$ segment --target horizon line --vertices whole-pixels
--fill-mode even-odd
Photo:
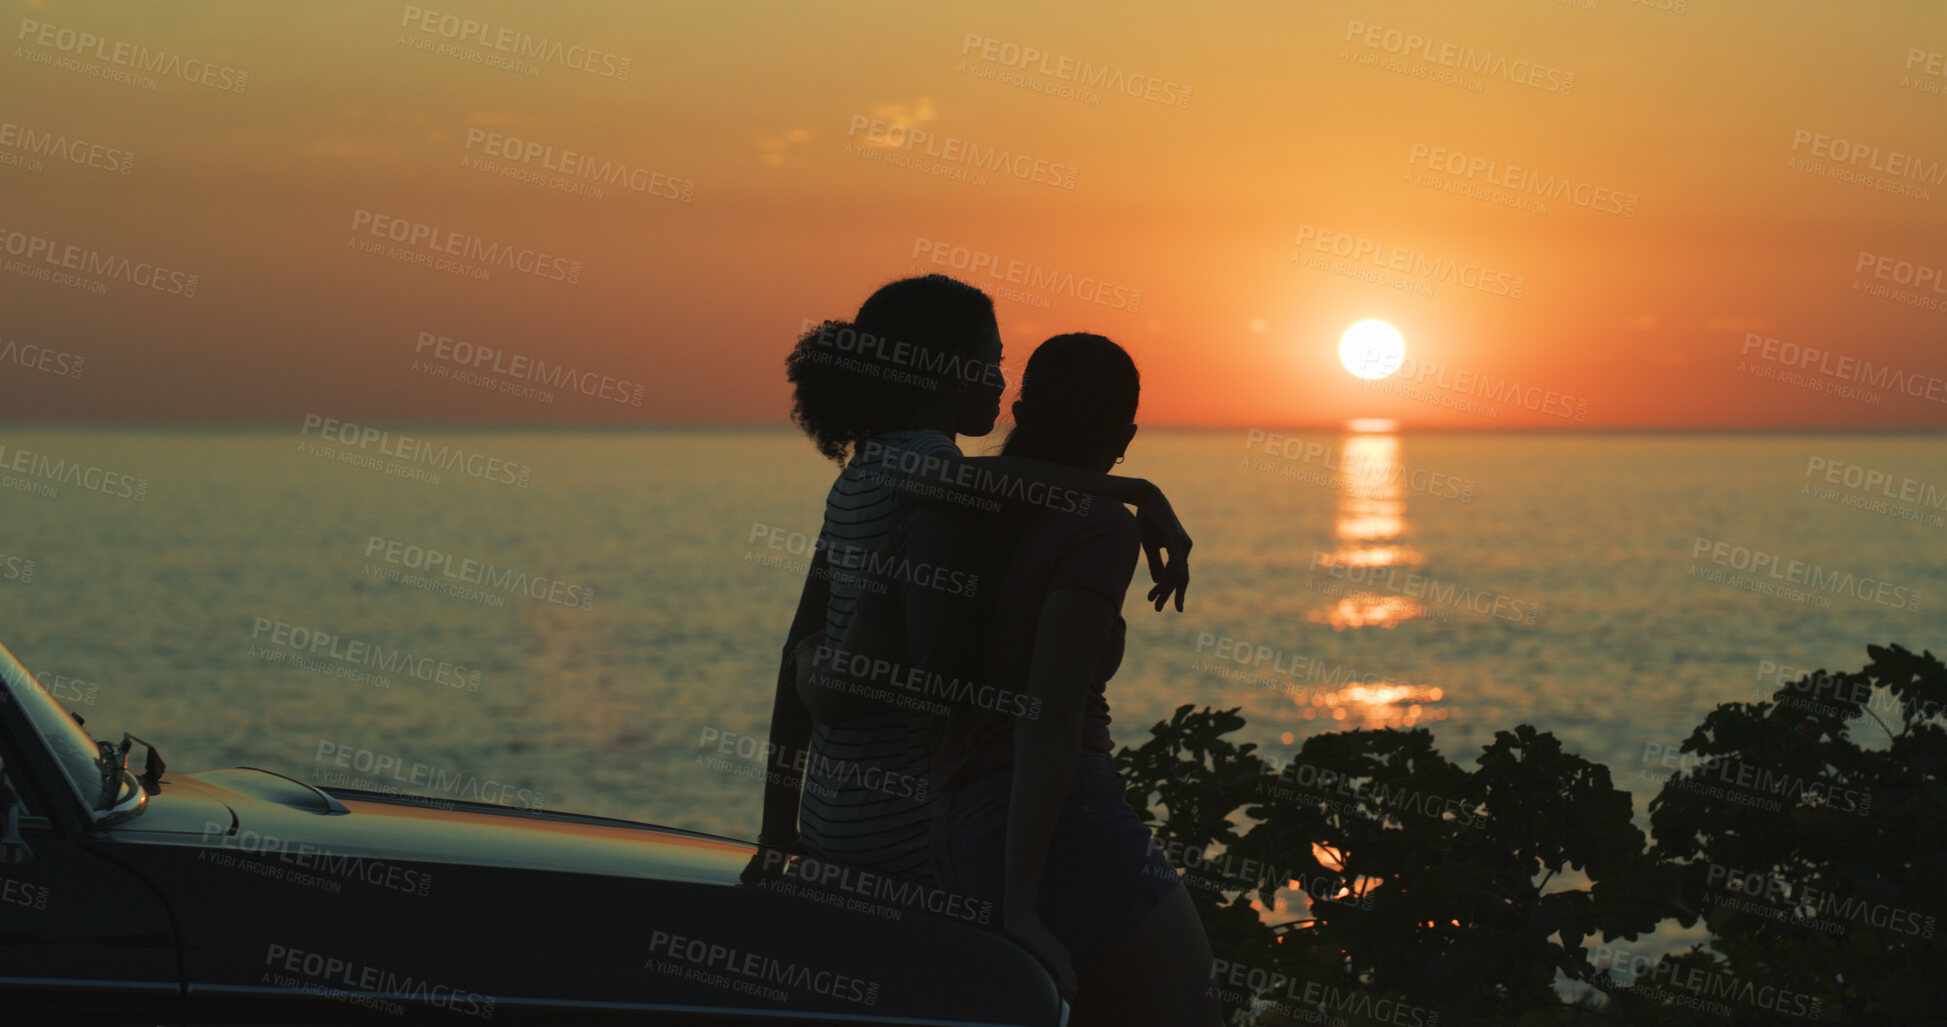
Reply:
[[[1400,425],[1377,431],[1355,431],[1345,423],[1139,423],[1144,430],[1178,432],[1224,432],[1260,430],[1294,433],[1389,434],[1533,434],[1538,435],[1641,434],[1947,434],[1947,425],[1687,425],[1641,424],[1564,427],[1543,425],[1500,425],[1482,426]],[[516,422],[449,420],[404,420],[381,418],[367,423],[394,427],[465,431],[574,431],[607,432],[658,431],[683,432],[773,432],[799,434],[800,430],[788,422],[686,421],[550,421]],[[290,430],[290,421],[257,419],[211,420],[102,420],[77,418],[58,420],[0,420],[0,427],[15,429],[100,429],[180,431],[249,430]],[[989,435],[960,437],[988,439]]]

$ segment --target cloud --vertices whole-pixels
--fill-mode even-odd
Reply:
[[[937,110],[931,98],[922,96],[910,101],[898,101],[873,105],[869,110],[869,115],[874,121],[883,123],[893,129],[903,130],[895,134],[888,130],[875,135],[868,135],[860,145],[884,148],[896,148],[904,145],[905,132],[937,119]]]
[[[779,136],[761,137],[756,140],[760,162],[770,166],[780,166],[785,164],[800,165],[805,163],[802,148],[813,136],[805,128],[791,128]]]

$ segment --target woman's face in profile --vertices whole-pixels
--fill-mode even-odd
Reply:
[[[976,437],[990,434],[996,423],[1005,386],[1000,369],[1003,352],[1002,342],[996,324],[989,339],[975,352],[974,360],[978,362],[967,373],[956,434]]]

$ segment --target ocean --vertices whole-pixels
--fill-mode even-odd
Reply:
[[[293,427],[249,430],[0,429],[0,639],[103,739],[129,731],[155,743],[177,772],[248,764],[314,781],[587,812],[749,838],[757,831],[765,733],[777,663],[834,468],[790,430],[351,430]],[[1128,656],[1108,690],[1118,744],[1138,744],[1179,703],[1243,708],[1246,739],[1279,756],[1317,732],[1362,726],[1426,726],[1445,755],[1467,766],[1496,731],[1529,722],[1613,771],[1646,825],[1648,746],[1676,746],[1716,703],[1757,698],[1806,669],[1857,669],[1870,642],[1940,650],[1947,639],[1947,449],[1935,435],[1403,433],[1143,430],[1120,471],[1160,483],[1195,539],[1187,612],[1149,610],[1141,570],[1127,602]]]

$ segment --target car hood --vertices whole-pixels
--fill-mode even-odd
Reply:
[[[747,843],[693,832],[572,813],[346,789],[322,790],[281,775],[251,767],[170,775],[163,780],[142,813],[106,829],[116,840],[139,844],[216,846],[249,852],[321,852],[401,861],[532,869],[713,884],[735,884],[753,849]]]

